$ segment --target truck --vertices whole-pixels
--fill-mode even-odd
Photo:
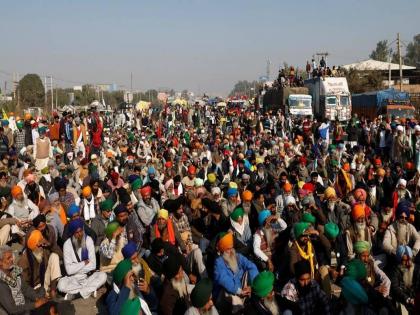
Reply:
[[[312,97],[314,116],[319,119],[325,119],[343,121],[348,121],[351,117],[351,110],[352,108],[350,91],[349,90],[347,80],[345,77],[318,77],[310,79],[304,81],[304,85],[309,89],[309,93]]]
[[[411,102],[409,93],[396,90],[393,88],[389,89],[357,94],[352,95],[353,112],[358,114],[359,117],[363,117],[372,120],[380,115],[387,117],[409,118],[411,119],[415,117],[415,108]]]
[[[266,112],[272,110],[281,110],[287,116],[296,117],[313,116],[312,103],[312,98],[308,92],[308,88],[304,87],[273,86],[273,87],[266,89],[263,98],[263,111]]]

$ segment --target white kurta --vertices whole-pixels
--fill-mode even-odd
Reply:
[[[84,298],[88,298],[92,293],[105,284],[107,277],[106,273],[97,271],[89,276],[87,274],[90,272],[95,270],[96,266],[96,260],[94,243],[91,237],[86,235],[86,247],[88,251],[89,263],[87,264],[83,261],[78,262],[72,244],[72,239],[70,238],[63,244],[63,251],[64,265],[68,276],[61,278],[58,283],[57,289],[63,293],[78,294],[78,293]],[[77,252],[80,261],[81,253],[81,248],[77,250]]]

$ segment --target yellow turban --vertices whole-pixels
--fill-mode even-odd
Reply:
[[[158,218],[162,218],[166,220],[168,219],[169,215],[168,211],[165,209],[160,209],[158,212],[157,218],[160,219]]]
[[[33,230],[30,235],[27,242],[27,247],[32,251],[36,249],[39,243],[43,238],[42,233],[38,230]]]
[[[328,200],[328,199],[335,198],[336,198],[336,193],[334,188],[332,187],[327,187],[324,192],[324,198]]]
[[[213,173],[209,173],[207,176],[208,181],[212,184],[216,182],[216,175]]]

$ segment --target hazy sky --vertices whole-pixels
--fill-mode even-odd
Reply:
[[[284,61],[302,68],[314,52],[327,51],[331,54],[329,64],[344,64],[366,59],[378,40],[387,39],[391,42],[399,31],[403,40],[407,43],[420,31],[420,0],[359,0],[355,1],[235,0],[153,0],[146,1],[102,0],[45,1],[17,0],[0,0],[0,71],[26,73],[51,74],[64,81],[56,81],[61,86],[71,86],[77,83],[115,83],[130,88],[130,72],[133,72],[133,89],[144,90],[148,88],[170,87],[214,94],[225,94],[232,88],[235,82],[242,79],[253,80],[266,73],[266,59],[271,59],[271,73],[273,77]],[[12,77],[0,72],[1,86]]]

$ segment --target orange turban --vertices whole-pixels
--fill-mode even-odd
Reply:
[[[343,166],[343,170],[347,172],[350,172],[350,164],[349,163],[345,163]]]
[[[16,185],[11,189],[11,191],[12,197],[15,198],[20,194],[23,194],[22,188],[20,186]]]
[[[253,196],[252,192],[248,190],[245,190],[242,195],[242,197],[243,201],[248,202],[250,202],[252,200]]]
[[[385,170],[382,168],[378,168],[376,172],[378,176],[384,177],[385,175]]]
[[[233,248],[234,241],[233,234],[231,233],[227,233],[221,237],[218,242],[217,246],[219,251],[222,252],[223,252],[231,248]]]
[[[356,204],[353,208],[351,214],[353,219],[356,220],[360,218],[361,217],[365,217],[365,211],[364,206],[360,204]]]
[[[36,249],[39,243],[43,238],[42,233],[38,230],[33,230],[30,235],[27,241],[27,247],[32,251]]]
[[[358,201],[366,201],[367,195],[366,191],[364,189],[360,188],[359,188],[354,191],[354,198]]]
[[[288,193],[292,191],[292,186],[291,184],[287,182],[287,183],[284,184],[283,189],[284,191]]]
[[[91,195],[92,191],[91,192],[91,188],[90,186],[86,186],[82,189],[82,193],[83,197],[87,198],[88,197]]]

